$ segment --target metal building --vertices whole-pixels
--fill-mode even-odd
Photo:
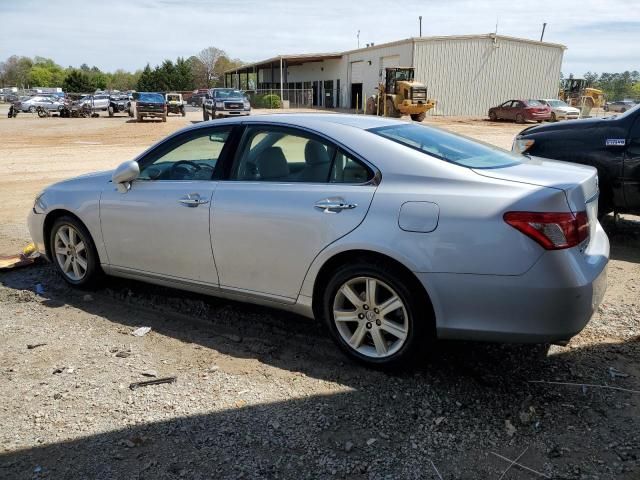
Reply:
[[[372,95],[382,78],[385,67],[400,66],[414,66],[416,80],[426,83],[428,97],[437,100],[436,108],[430,111],[431,115],[464,116],[487,115],[488,108],[512,98],[553,98],[557,97],[561,66],[565,46],[557,44],[491,34],[477,35],[414,38],[337,53],[305,55],[283,55],[226,72],[224,84],[247,90],[271,91],[282,97],[286,104],[307,104],[332,108],[362,108],[362,99]]]

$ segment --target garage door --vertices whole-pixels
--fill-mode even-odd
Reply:
[[[364,61],[351,62],[351,83],[364,83]]]

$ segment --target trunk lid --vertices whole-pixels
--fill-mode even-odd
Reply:
[[[535,157],[531,157],[530,159],[518,164],[500,168],[486,169],[472,169],[476,173],[486,177],[562,190],[565,194],[569,208],[573,212],[586,211],[589,219],[591,237],[595,233],[598,211],[598,197],[599,191],[597,170],[593,167]]]

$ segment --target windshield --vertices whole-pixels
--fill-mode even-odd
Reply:
[[[568,107],[569,105],[564,102],[565,101],[557,100],[548,100],[547,102],[550,106],[555,107]]]
[[[170,101],[179,101],[180,99],[179,95],[167,95],[167,100]]]
[[[239,97],[243,99],[244,95],[241,91],[233,89],[225,89],[223,90],[215,90],[214,93],[215,97],[218,98],[224,99],[225,98],[237,98]]]
[[[618,118],[618,119],[627,117],[633,115],[640,110],[640,104],[636,105],[625,112],[618,115],[611,116],[605,118]]]
[[[516,164],[524,161],[525,157],[473,140],[435,128],[412,124],[396,125],[371,129],[368,131],[439,159],[465,167],[478,169],[497,168]]]
[[[164,99],[162,95],[157,93],[140,93],[139,96],[138,100],[142,102],[159,103],[163,103]]]

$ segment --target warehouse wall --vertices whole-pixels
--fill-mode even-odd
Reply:
[[[492,38],[444,39],[415,39],[414,65],[416,69],[416,79],[425,83],[428,90],[428,96],[437,100],[437,108],[431,113],[438,115],[453,115],[486,116],[489,108],[512,98],[556,98],[563,54],[562,47],[541,43],[517,41],[498,36],[495,42]]]

